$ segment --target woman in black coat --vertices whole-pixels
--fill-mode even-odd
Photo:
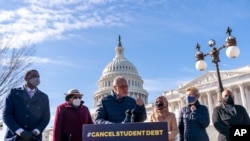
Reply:
[[[187,102],[188,104],[182,108],[180,112],[178,121],[179,137],[179,141],[209,141],[209,139],[206,129],[209,125],[210,121],[209,116],[208,109],[205,105],[201,105],[198,100],[200,96],[200,94],[197,88],[195,87],[191,87],[186,90],[187,100]]]

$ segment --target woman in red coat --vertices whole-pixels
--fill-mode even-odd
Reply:
[[[65,101],[66,99],[66,101],[58,106],[56,112],[53,130],[53,141],[82,141],[82,126],[85,124],[93,124],[93,123],[89,110],[86,106],[83,105],[83,101],[81,99],[83,95],[76,89],[70,89],[66,94]]]

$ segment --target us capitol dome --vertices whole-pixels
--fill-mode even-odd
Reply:
[[[94,106],[96,107],[98,101],[108,94],[109,96],[111,92],[113,87],[112,84],[115,77],[120,75],[125,77],[129,86],[128,95],[129,96],[133,98],[137,99],[140,95],[146,105],[148,102],[148,95],[147,91],[143,88],[143,83],[144,83],[142,79],[139,75],[135,66],[129,61],[125,58],[124,53],[124,49],[121,43],[121,37],[119,36],[118,40],[118,44],[116,48],[115,49],[115,56],[111,62],[107,64],[107,65],[104,69],[100,78],[98,81],[98,89],[94,94]]]

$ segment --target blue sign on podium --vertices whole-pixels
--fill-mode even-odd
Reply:
[[[141,123],[134,123],[118,124],[120,123],[114,124],[94,124],[90,125],[90,124],[83,125],[83,141],[139,141],[168,141],[168,139],[167,122],[145,122]]]

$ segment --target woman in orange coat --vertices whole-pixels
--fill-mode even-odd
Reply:
[[[174,113],[169,112],[168,107],[168,102],[165,96],[159,96],[156,100],[154,109],[153,113],[150,117],[150,121],[153,122],[167,122],[168,126],[168,135],[169,141],[174,141],[178,133],[177,123],[176,118]]]

